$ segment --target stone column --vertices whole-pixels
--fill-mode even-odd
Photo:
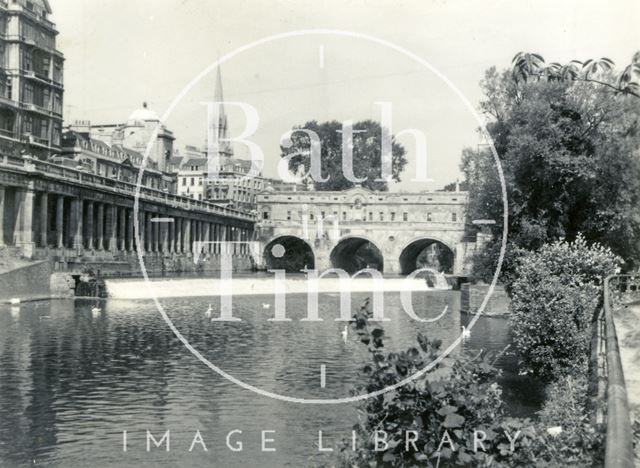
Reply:
[[[80,198],[72,199],[71,213],[72,239],[72,244],[74,249],[79,250],[83,249],[83,224],[82,220],[83,214],[82,200]]]
[[[104,249],[104,203],[97,203],[96,230],[96,235],[97,233],[96,242],[96,247],[99,251]]]
[[[126,246],[125,248],[129,251],[135,251],[134,229],[134,225],[133,210],[126,208],[126,219],[127,223],[126,228],[127,233]]]
[[[217,242],[214,246],[214,253],[219,254],[220,252],[220,246],[219,242],[221,241],[221,225],[217,224],[214,224],[214,233],[215,239],[213,239]]]
[[[119,207],[118,210],[119,218],[118,249],[119,250],[124,252],[126,249],[126,223],[127,219],[126,214],[126,207]]]
[[[193,250],[196,251],[196,241],[197,243],[197,250],[198,254],[202,254],[202,247],[201,243],[202,239],[201,221],[195,219],[194,224],[194,231],[195,235],[194,244]]]
[[[5,187],[0,187],[0,246],[5,246],[4,237],[4,229],[5,207]]]
[[[213,252],[213,246],[212,242],[213,238],[213,227],[212,223],[207,222],[205,225],[205,239],[208,243],[205,250],[207,253],[212,254]]]
[[[40,237],[39,242],[41,246],[45,248],[48,247],[48,194],[42,191],[40,199],[40,214],[39,219]]]
[[[208,241],[208,233],[207,228],[208,224],[204,221],[200,221],[200,239],[202,248],[201,249],[201,254],[205,254],[208,253],[208,244],[205,243]]]
[[[166,254],[169,250],[169,230],[170,226],[166,222],[159,223],[160,235],[160,251]]]
[[[57,248],[65,248],[64,239],[64,198],[62,195],[58,195],[56,201],[56,244]]]
[[[217,244],[215,243],[218,239],[217,233],[217,229],[216,229],[218,225],[215,223],[211,223],[211,239],[214,243],[211,246],[211,253],[216,253],[216,250]]]
[[[238,235],[237,229],[234,225],[233,227],[230,227],[231,232],[231,236],[230,236],[232,243],[233,241],[232,248],[232,252],[234,256],[237,254],[237,244],[235,243],[237,240],[237,233]]]
[[[94,249],[94,240],[95,236],[94,229],[94,201],[87,201],[87,208],[85,224],[86,238],[86,248],[91,250]]]
[[[177,222],[177,218],[173,217],[173,222],[169,223],[167,227],[168,237],[168,252],[170,253],[174,253],[175,251],[175,238]]]
[[[108,244],[107,249],[112,252],[117,252],[117,207],[114,205],[107,205],[106,227],[106,231],[107,239]]]
[[[35,246],[33,240],[33,222],[34,200],[35,194],[33,190],[27,189],[22,189],[16,192],[17,215],[16,220],[16,227],[14,231],[14,244],[22,249],[22,254],[29,259],[33,256]]]
[[[220,225],[220,235],[221,239],[220,239],[222,243],[220,247],[220,253],[223,254],[228,254],[230,251],[229,247],[226,243],[228,240],[228,226],[224,225]]]
[[[153,249],[156,253],[160,251],[160,223],[151,221],[153,226]],[[153,215],[152,215],[151,219],[158,217]]]
[[[176,226],[175,233],[175,247],[174,251],[177,253],[181,253],[183,249],[183,240],[182,233],[183,225],[182,218],[177,218],[176,216],[175,221]]]
[[[200,222],[196,220],[192,220],[192,230],[193,234],[192,245],[192,251],[195,251],[195,242],[200,240],[200,232],[199,228],[200,226]]]
[[[185,219],[183,223],[184,227],[184,231],[183,236],[184,253],[190,253],[192,252],[191,245],[191,220],[187,219]]]
[[[137,236],[138,242],[137,249],[144,253],[146,248],[146,239],[145,241],[146,233],[146,215],[144,211],[139,208],[138,213],[137,223],[138,227],[138,238]]]
[[[144,217],[145,233],[145,250],[149,252],[153,252],[153,233],[151,219],[151,213],[146,212]]]

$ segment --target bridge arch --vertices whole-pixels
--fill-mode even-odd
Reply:
[[[315,255],[313,249],[309,243],[299,237],[291,235],[283,235],[274,238],[266,243],[263,253],[264,263],[267,269],[282,269],[288,272],[298,272],[306,268],[311,269],[315,268]]]
[[[414,239],[405,245],[401,250],[399,258],[400,273],[406,275],[411,273],[419,268],[427,267],[432,268],[445,273],[453,273],[455,258],[455,249],[445,241],[432,237],[425,236]]]
[[[384,268],[384,258],[381,249],[371,240],[363,236],[355,235],[342,237],[336,244],[331,251],[330,256],[330,261],[333,268],[339,268],[345,270],[348,274],[353,274],[365,268],[371,268],[382,272]]]

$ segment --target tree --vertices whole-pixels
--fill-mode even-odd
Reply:
[[[640,181],[640,101],[632,96],[604,86],[578,81],[516,79],[510,70],[499,74],[493,67],[487,73],[482,85],[485,96],[480,108],[490,119],[487,129],[493,140],[502,165],[509,204],[509,238],[512,249],[534,250],[549,242],[564,238],[571,241],[581,232],[589,242],[602,242],[627,261],[627,267],[637,266],[640,256]],[[469,184],[471,204],[469,208],[470,219],[489,218],[496,220],[498,233],[502,230],[503,208],[499,178],[492,154],[487,150],[474,151],[467,148],[463,153],[462,169]],[[534,69],[540,62],[532,59],[525,69]],[[495,251],[495,246],[489,244],[486,252]],[[507,272],[513,266],[505,264]]]
[[[528,77],[544,78],[550,81],[582,81],[605,86],[617,92],[640,98],[640,85],[637,79],[640,75],[640,50],[634,54],[630,63],[613,79],[607,73],[613,71],[614,63],[611,59],[605,57],[598,59],[589,59],[585,61],[573,60],[564,65],[556,62],[547,65],[541,55],[534,53],[518,52],[512,62],[513,68],[512,72],[514,79],[527,81]],[[598,79],[598,75],[602,75],[602,79]]]
[[[381,151],[382,129],[379,123],[371,120],[365,120],[354,124],[353,145],[353,171],[356,178],[366,178],[362,183],[363,187],[378,191],[385,191],[389,188],[385,181],[376,180],[381,178]],[[307,179],[308,182],[313,182],[316,190],[344,190],[352,187],[356,184],[346,178],[342,169],[342,124],[337,121],[322,122],[311,121],[293,129],[303,129],[315,132],[318,136],[321,144],[321,160],[322,178],[330,177],[324,182]],[[289,147],[281,146],[281,157],[292,156],[288,163],[290,171],[297,174],[310,168],[310,158],[309,154],[310,142],[309,136],[301,131],[294,131],[291,137],[292,143]],[[392,179],[400,182],[400,176],[407,162],[405,157],[406,149],[392,138]]]

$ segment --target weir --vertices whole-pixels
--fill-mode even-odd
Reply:
[[[238,295],[273,295],[276,290],[276,282],[274,278],[268,277],[239,277],[231,280],[219,278],[191,278],[151,279],[148,284],[146,280],[116,279],[109,279],[105,281],[108,297],[116,299],[150,299],[150,288],[158,298],[187,297],[208,297]],[[322,293],[338,293],[343,290],[355,293],[380,291],[385,292],[396,292],[404,290],[415,291],[427,291],[451,289],[447,283],[446,287],[441,283],[435,287],[430,287],[424,279],[418,278],[411,279],[398,277],[384,278],[380,280],[360,277],[343,280],[339,278],[322,278],[317,281],[317,292]],[[307,294],[309,285],[307,279],[302,277],[293,277],[281,282],[286,294]],[[443,274],[443,279],[446,284],[446,279]]]

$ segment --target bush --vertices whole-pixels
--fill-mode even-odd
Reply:
[[[602,466],[604,457],[604,432],[599,428],[592,425],[589,420],[587,383],[586,378],[567,376],[549,385],[544,406],[538,414],[538,419],[532,427],[530,420],[511,419],[502,424],[508,426],[511,434],[515,434],[517,430],[521,430],[521,436],[517,441],[513,453],[503,458],[500,453],[495,454],[497,466],[579,467],[590,466]]]
[[[493,367],[489,355],[470,357],[445,358],[429,372],[395,390],[364,401],[359,411],[359,421],[354,427],[358,442],[354,451],[351,440],[344,440],[338,464],[345,467],[363,466],[418,467],[476,466],[507,467],[535,466],[544,467],[579,467],[602,463],[604,435],[589,423],[586,378],[569,376],[561,378],[548,385],[545,403],[536,420],[505,417],[500,388],[495,381],[500,372]],[[385,331],[369,324],[370,313],[366,302],[350,322],[360,341],[367,346],[371,359],[362,367],[366,382],[357,392],[374,392],[399,382],[423,368],[440,354],[440,340],[431,341],[419,333],[416,346],[399,353],[385,353],[384,348]],[[417,431],[416,450],[407,450],[406,431]],[[473,437],[475,430],[483,431],[486,436],[481,449],[475,451]],[[375,431],[385,431],[385,450],[376,450]],[[453,443],[455,450],[451,450],[449,442],[442,443],[445,430]],[[326,466],[336,466],[332,461]]]
[[[366,400],[361,407],[362,420],[354,428],[358,435],[358,448],[352,452],[351,441],[345,441],[341,461],[344,466],[420,466],[479,465],[488,462],[488,455],[479,450],[476,454],[473,449],[473,430],[487,428],[487,444],[491,443],[491,426],[503,415],[501,391],[495,380],[499,372],[492,364],[488,355],[474,357],[446,358],[427,373],[395,390]],[[412,375],[437,358],[440,353],[441,342],[418,335],[418,345],[400,353],[385,353],[384,348],[384,329],[370,326],[368,320],[371,315],[365,304],[353,317],[352,324],[360,341],[368,347],[371,359],[362,369],[367,381],[358,392],[374,392],[395,384]],[[375,451],[375,431],[385,431],[388,448],[383,451]],[[406,445],[406,431],[417,431],[416,451]],[[447,441],[440,447],[446,430],[455,447],[454,451]]]
[[[621,260],[608,249],[596,244],[589,246],[581,236],[572,243],[560,241],[545,245],[537,251],[524,253],[518,260],[515,280],[512,285],[511,319],[514,341],[521,357],[523,370],[531,372],[548,382],[565,375],[584,375],[587,369],[591,321],[599,303],[602,281],[605,276],[616,272]]]

